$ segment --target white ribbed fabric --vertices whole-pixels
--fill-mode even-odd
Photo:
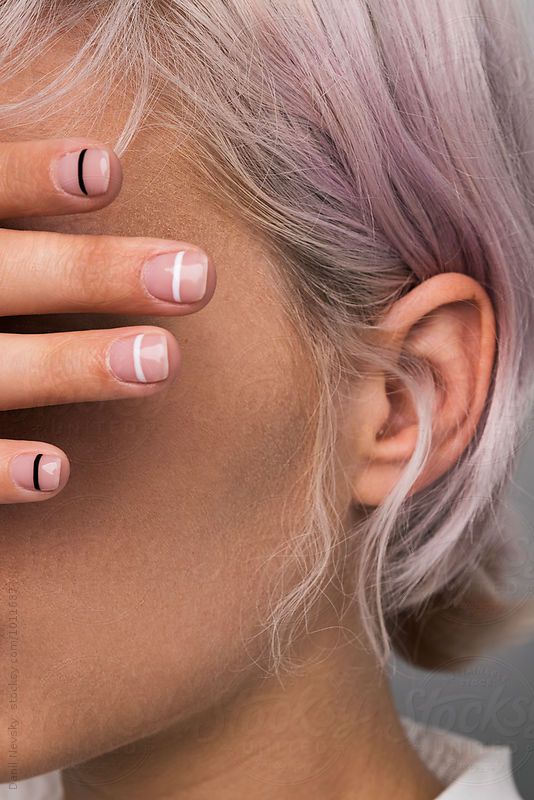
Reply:
[[[514,783],[511,772],[511,749],[504,746],[487,746],[470,738],[432,727],[425,726],[406,717],[401,717],[404,727],[409,738],[421,759],[447,788],[435,800],[521,800]],[[61,800],[62,793],[59,772],[53,772],[45,775],[19,782],[16,790],[9,790],[9,784],[0,784],[0,800]]]
[[[421,759],[426,765],[447,788],[435,800],[521,800],[514,783],[511,768],[511,749],[505,746],[488,746],[468,737],[416,722],[406,717],[402,717],[403,726],[413,746]]]

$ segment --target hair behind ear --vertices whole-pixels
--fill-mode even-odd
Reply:
[[[481,564],[474,573],[471,580],[458,592],[446,587],[429,598],[427,602],[415,611],[405,611],[387,621],[394,650],[408,662],[417,667],[430,670],[459,671],[486,652],[501,646],[507,646],[525,642],[534,636],[534,596],[519,601],[505,598],[499,591],[496,577],[488,565]]]

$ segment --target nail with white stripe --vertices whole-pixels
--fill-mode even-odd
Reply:
[[[136,335],[132,335],[116,340],[111,346],[109,352],[109,366],[113,374],[121,381],[141,383],[152,383],[165,380],[169,375],[169,359],[167,337],[163,334],[140,333]]]
[[[157,255],[149,259],[145,264],[143,270],[143,280],[146,288],[152,296],[164,301],[176,303],[192,303],[201,300],[206,292],[208,273],[208,255],[198,248],[191,248]]]

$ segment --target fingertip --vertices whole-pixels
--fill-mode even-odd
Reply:
[[[122,187],[123,179],[123,174],[120,160],[116,153],[111,149],[107,150],[109,161],[109,165],[110,169],[109,182],[106,194],[107,201],[109,202],[115,198],[119,193]]]
[[[169,368],[168,381],[172,381],[176,379],[181,367],[181,361],[182,357],[179,345],[176,339],[172,333],[165,329],[161,329],[166,336]]]

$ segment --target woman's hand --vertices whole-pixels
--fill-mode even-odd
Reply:
[[[77,312],[178,315],[194,313],[208,303],[216,286],[215,269],[202,249],[184,242],[135,237],[76,235],[39,231],[0,229],[0,316]],[[160,390],[176,376],[180,362],[180,352],[175,338],[166,330],[151,326],[41,334],[0,334],[0,410],[76,402],[148,396]],[[119,159],[108,147],[83,139],[58,139],[0,144],[0,219],[76,213],[95,210],[108,205],[118,194],[123,180]],[[0,503],[28,502],[52,497],[64,487],[69,477],[69,462],[64,452],[49,443],[0,439]]]

